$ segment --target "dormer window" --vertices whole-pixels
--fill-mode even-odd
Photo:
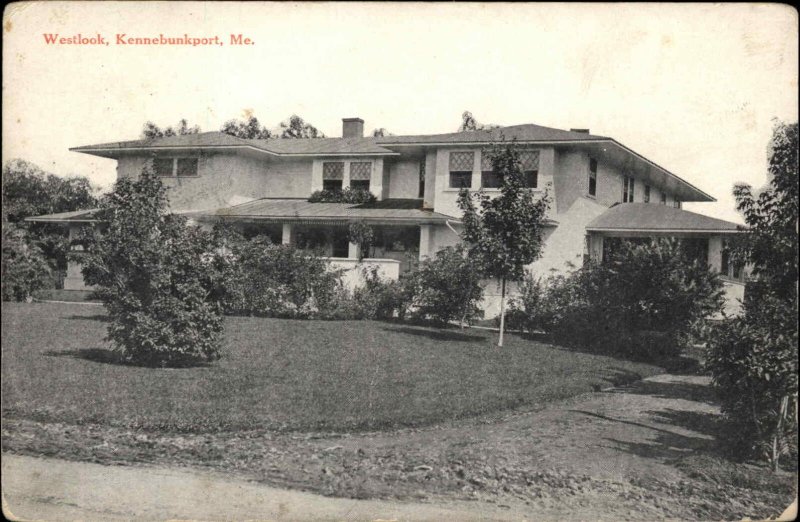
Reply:
[[[344,167],[344,162],[323,162],[323,190],[330,191],[341,191],[343,187]]]
[[[472,182],[472,173],[474,162],[474,152],[451,152],[449,156],[449,187],[458,189],[463,188],[471,188]]]
[[[372,168],[372,162],[352,162],[350,165],[350,187],[353,189],[357,189],[369,191]]]
[[[156,175],[160,177],[196,177],[198,174],[198,158],[185,157],[183,158],[155,158],[153,161],[153,169]]]
[[[626,203],[634,202],[634,179],[629,176],[624,176],[623,181],[623,202]]]

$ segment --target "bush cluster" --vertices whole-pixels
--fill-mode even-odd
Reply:
[[[367,190],[361,189],[354,189],[347,187],[341,190],[322,190],[316,191],[309,196],[308,201],[314,203],[326,202],[331,203],[342,203],[359,204],[372,203],[376,201],[376,196]]]
[[[21,229],[10,223],[4,223],[2,231],[2,301],[31,301],[35,291],[52,286],[51,271],[46,259],[41,251],[30,239],[25,230]]]
[[[612,352],[643,356],[677,356],[697,323],[721,311],[724,301],[721,282],[717,274],[709,270],[704,261],[688,257],[679,241],[671,239],[655,239],[641,244],[623,242],[613,257],[602,264],[590,264],[565,276],[555,276],[545,280],[528,277],[521,286],[521,295],[512,302],[510,318],[514,326],[529,331],[542,331],[552,334],[558,342]]]

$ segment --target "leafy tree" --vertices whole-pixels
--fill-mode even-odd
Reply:
[[[260,124],[259,120],[251,114],[246,121],[232,119],[224,123],[221,129],[221,132],[244,139],[268,139],[273,137],[271,131],[264,126]]]
[[[473,195],[466,189],[462,189],[458,198],[458,204],[463,213],[463,224],[462,239],[468,246],[470,259],[478,263],[486,276],[500,279],[501,287],[501,304],[499,346],[503,346],[506,292],[506,281],[520,281],[525,273],[524,267],[540,257],[543,249],[542,233],[550,200],[547,192],[540,198],[535,197],[532,191],[526,189],[518,152],[512,144],[498,145],[489,152],[494,173],[501,179],[500,194],[493,198],[481,191]]]
[[[47,259],[53,269],[65,269],[69,243],[66,229],[58,224],[40,223],[30,223],[23,221],[27,217],[48,214],[90,209],[97,206],[96,189],[86,177],[72,177],[66,178],[47,173],[37,166],[24,160],[16,159],[5,162],[3,168],[2,200],[3,212],[3,223],[14,223],[21,233],[28,235],[27,243],[39,250]]]
[[[280,138],[323,138],[326,136],[312,125],[306,122],[299,115],[292,115],[288,120],[280,123],[281,134]]]
[[[766,459],[777,470],[782,457],[789,455],[790,462],[797,462],[798,292],[798,124],[777,123],[774,129],[768,166],[769,184],[757,197],[747,185],[737,185],[734,190],[738,208],[744,215],[748,228],[734,251],[751,264],[757,280],[748,284],[745,293],[744,314],[711,328],[707,335],[707,368],[712,372],[712,381],[721,400],[723,413],[730,428],[725,431],[727,445],[733,454],[743,457],[755,456]]]
[[[109,313],[108,339],[130,360],[139,364],[155,366],[177,366],[219,358],[222,324],[218,305],[209,300],[209,290],[213,272],[211,261],[215,247],[211,234],[189,225],[184,217],[167,213],[168,204],[165,187],[148,166],[138,179],[123,178],[117,181],[113,191],[101,201],[99,217],[104,223],[104,230],[85,238],[89,248],[82,258],[84,277],[88,284],[99,286],[98,294]]]
[[[384,128],[377,128],[373,130],[372,135],[374,137],[380,137],[393,136],[393,134],[386,129]]]
[[[144,125],[141,135],[142,139],[147,139],[184,135],[196,134],[200,132],[200,127],[196,125],[189,127],[187,119],[181,119],[175,127],[169,126],[170,127],[161,128],[151,121],[147,121]]]
[[[477,121],[469,110],[462,113],[462,122],[459,127],[458,132],[472,131],[483,130],[489,130],[500,127],[498,125],[490,124],[482,124]]]

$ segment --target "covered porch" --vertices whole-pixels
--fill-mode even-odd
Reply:
[[[708,265],[709,269],[720,273],[726,297],[725,313],[732,315],[740,314],[747,274],[746,267],[736,266],[730,262],[727,249],[727,240],[743,230],[738,224],[663,205],[640,203],[617,204],[596,218],[586,226],[586,247],[588,259],[600,263],[609,258],[621,241],[644,241],[656,237],[666,237],[675,238],[682,242],[688,255],[695,259],[700,259]]]

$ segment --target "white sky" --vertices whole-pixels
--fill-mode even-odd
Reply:
[[[330,136],[341,136],[341,117],[363,117],[367,131],[381,126],[396,134],[455,132],[463,110],[470,110],[480,122],[505,125],[531,123],[560,128],[590,128],[592,133],[611,136],[715,196],[719,203],[691,204],[684,208],[739,222],[730,189],[739,180],[758,186],[765,182],[766,152],[774,118],[798,121],[798,16],[792,8],[780,5],[464,4],[143,3],[31,2],[7,6],[3,22],[3,160],[21,157],[59,175],[80,174],[107,188],[115,179],[115,161],[67,151],[68,147],[137,138],[146,120],[169,126],[183,117],[207,130],[217,130],[224,121],[250,110],[269,128],[296,112]],[[219,47],[121,47],[113,43],[116,32],[134,36],[181,35],[185,32],[192,36],[219,35],[227,44]],[[112,42],[109,46],[47,46],[41,33],[94,35],[99,32]],[[256,41],[252,46],[230,46],[230,33],[241,33]]]

